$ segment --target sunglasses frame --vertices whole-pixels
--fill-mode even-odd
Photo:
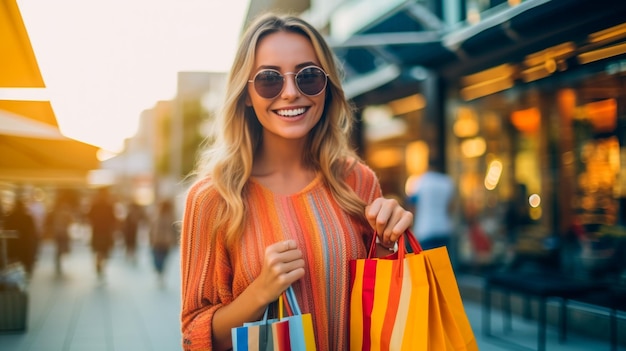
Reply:
[[[293,75],[295,84],[299,92],[304,95],[310,97],[314,97],[320,95],[326,89],[328,82],[328,74],[321,68],[315,65],[310,65],[304,67],[297,72],[287,72],[283,74],[279,71],[275,69],[263,69],[258,71],[251,80],[248,80],[248,83],[253,83],[254,88],[256,93],[261,97],[268,100],[273,99],[279,96],[283,91],[285,87],[286,81],[286,76]],[[278,73],[281,78],[282,76],[282,86],[279,92],[275,96],[271,97],[265,97],[259,93],[255,84],[254,85],[255,81],[259,74],[270,71]],[[316,94],[308,94],[302,91],[298,83],[297,76],[305,70],[310,68],[314,68],[317,69],[323,73],[324,77],[324,85],[320,91]]]

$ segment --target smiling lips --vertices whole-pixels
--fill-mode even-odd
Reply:
[[[276,113],[281,116],[286,117],[294,117],[303,114],[308,109],[303,107],[301,108],[289,109],[285,109],[277,110]]]

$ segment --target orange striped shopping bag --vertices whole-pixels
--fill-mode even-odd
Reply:
[[[445,249],[423,250],[411,232],[407,231],[398,242],[399,252],[380,258],[375,258],[375,242],[371,245],[367,259],[358,259],[350,262],[351,278],[350,322],[350,351],[386,350],[394,351],[401,350],[477,350],[476,342],[465,314],[456,283]],[[441,263],[441,253],[445,254],[452,280]],[[457,295],[442,291],[451,288],[452,283]],[[414,253],[407,253],[405,239],[409,244]]]

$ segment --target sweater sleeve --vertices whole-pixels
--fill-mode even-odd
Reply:
[[[206,180],[197,183],[191,187],[187,195],[182,227],[180,247],[181,253],[181,313],[182,347],[184,351],[212,350],[212,321],[215,311],[224,305],[232,301],[232,293],[230,289],[230,281],[233,274],[223,240],[212,228],[214,218],[220,217],[219,208],[219,194],[211,187],[210,182]]]

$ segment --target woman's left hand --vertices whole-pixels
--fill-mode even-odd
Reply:
[[[378,235],[382,244],[387,247],[391,247],[399,238],[413,223],[413,214],[399,205],[398,200],[381,197],[376,199],[365,208],[365,214],[369,223]]]

